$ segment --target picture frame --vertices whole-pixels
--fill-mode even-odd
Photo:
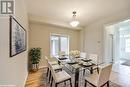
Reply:
[[[18,21],[12,16],[10,16],[10,57],[12,57],[25,51],[26,51],[27,46],[26,39],[26,30],[22,27],[20,23],[18,23]]]

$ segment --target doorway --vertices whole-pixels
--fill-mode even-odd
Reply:
[[[121,86],[128,87],[129,87],[130,84],[126,82],[128,81],[126,80],[129,80],[130,70],[130,19],[128,20],[127,20],[120,22],[110,25],[105,26],[104,33],[104,62],[109,62],[113,63],[112,71],[111,74],[112,72],[110,79],[112,81],[119,84],[124,84]]]
[[[126,62],[126,61],[130,63],[130,19],[128,20],[126,20],[121,22],[115,23],[117,24],[109,25],[105,26],[104,37],[104,59],[105,57],[104,61],[106,62],[110,62],[114,63],[119,62]]]

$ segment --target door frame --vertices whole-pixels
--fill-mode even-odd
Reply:
[[[105,62],[105,51],[106,49],[105,48],[106,44],[105,46],[106,34],[106,27],[109,26],[117,24],[124,21],[130,20],[129,16],[128,18],[122,19],[121,20],[110,23],[104,24],[103,27],[103,53],[102,51],[103,55],[103,62]],[[116,61],[115,60],[115,62],[116,62]]]

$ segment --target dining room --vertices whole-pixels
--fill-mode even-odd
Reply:
[[[111,76],[110,73],[111,71],[112,73],[112,69],[111,65],[114,65],[111,63],[103,63],[99,60],[101,59],[98,53],[93,52],[89,54],[88,53],[84,51],[80,51],[81,48],[82,50],[82,46],[80,46],[81,42],[78,41],[83,38],[82,33],[84,33],[80,30],[75,30],[63,28],[62,29],[56,26],[48,25],[44,24],[40,24],[36,22],[31,22],[30,25],[30,49],[40,47],[41,49],[41,57],[40,61],[38,65],[39,69],[38,71],[30,72],[29,76],[26,83],[26,87],[35,86],[53,87],[57,85],[59,87],[65,86],[68,87],[72,86],[73,87],[84,87],[86,83],[87,85],[85,86],[92,86],[96,84],[92,82],[97,76],[97,79],[99,79],[98,76],[101,70],[107,68],[108,64],[111,68],[106,72],[109,72],[105,82],[99,83],[101,85],[113,87],[120,87],[119,82],[116,81],[117,77],[115,77],[119,74],[113,72]],[[87,80],[87,76],[91,76],[92,74],[92,78],[90,82],[88,81]],[[60,81],[56,82],[58,78],[60,78]],[[32,69],[32,66],[30,66],[30,69]],[[108,74],[102,74],[106,76]],[[44,37],[40,38],[44,35]],[[110,80],[111,78],[112,76],[112,80]],[[71,82],[70,80],[71,77]],[[113,77],[114,75],[114,79]]]
[[[130,54],[130,0],[0,0],[0,63],[0,87],[130,87],[130,60],[129,62]],[[117,59],[121,59],[121,62],[116,62]],[[115,30],[114,28],[118,29],[115,34]]]
[[[37,67],[32,66],[30,61],[29,65],[29,69],[36,69],[35,73],[29,72],[31,73],[27,80],[26,87],[34,86],[35,87],[39,86],[44,87],[65,87],[63,86],[70,87],[93,87],[91,86],[98,87],[102,86],[105,87],[129,87],[130,83],[128,82],[129,78],[129,71],[130,71],[129,67],[121,65],[118,68],[119,73],[115,71],[115,67],[118,65],[108,61],[105,59],[111,55],[106,57],[104,54],[105,51],[104,48],[108,48],[104,44],[104,26],[110,24],[117,22],[122,20],[129,19],[129,13],[128,9],[129,5],[126,5],[130,2],[119,0],[121,1],[108,1],[106,2],[102,0],[100,1],[89,1],[91,0],[85,1],[61,1],[57,2],[53,1],[38,1],[40,2],[34,1],[32,4],[30,0],[27,0],[27,5],[29,16],[29,24],[30,28],[29,33],[29,49],[31,50],[34,48],[40,48],[41,52],[40,59],[36,65]],[[117,2],[121,5],[115,5],[118,7],[112,8]],[[128,71],[122,74],[122,69],[126,71]],[[87,11],[83,9],[88,9]],[[44,5],[44,7],[40,7]],[[95,14],[96,11],[96,16]]]

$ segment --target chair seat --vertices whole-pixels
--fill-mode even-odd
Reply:
[[[57,64],[58,65],[52,65],[52,67],[55,71],[56,70],[62,69],[62,66],[61,66]]]
[[[96,86],[97,86],[98,78],[99,74],[95,73],[90,75],[86,77],[85,76],[85,80],[86,80],[90,83]]]
[[[68,73],[63,70],[61,71],[56,73],[55,83],[56,81],[57,83],[60,82],[70,79],[71,77]]]

